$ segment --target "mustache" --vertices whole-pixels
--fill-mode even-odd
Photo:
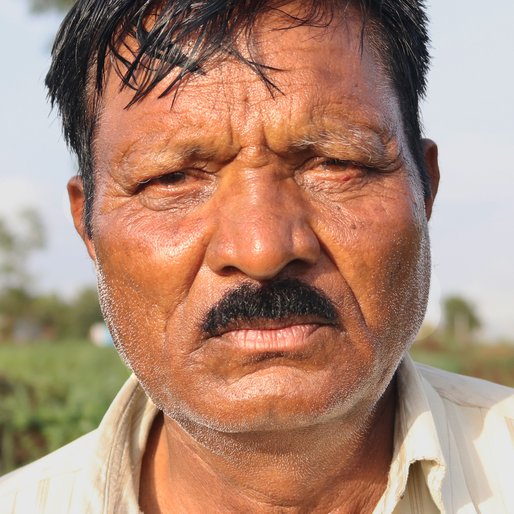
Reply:
[[[263,320],[279,321],[291,318],[314,317],[328,324],[335,325],[338,319],[338,313],[333,303],[324,292],[296,279],[277,279],[261,285],[244,283],[228,293],[215,305],[211,308],[204,318],[201,327],[204,333],[210,337],[214,337],[242,323]]]

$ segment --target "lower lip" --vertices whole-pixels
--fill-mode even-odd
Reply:
[[[287,352],[298,351],[308,345],[308,338],[321,326],[314,324],[307,324],[303,325],[295,325],[277,329],[252,329],[236,330],[225,333],[222,338],[227,339],[233,345],[242,350],[254,353],[273,352]]]

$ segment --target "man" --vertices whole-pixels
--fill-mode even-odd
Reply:
[[[426,23],[422,2],[416,0],[283,2],[79,0],[59,32],[47,81],[52,99],[61,109],[66,137],[79,158],[80,172],[68,185],[74,222],[96,266],[102,309],[120,354],[135,373],[114,402],[98,430],[34,464],[5,478],[0,485],[0,512],[183,513],[358,513],[513,512],[514,399],[507,388],[414,365],[406,353],[423,320],[429,285],[430,256],[427,224],[439,181],[436,144],[420,137],[417,100],[423,94],[428,63]]]

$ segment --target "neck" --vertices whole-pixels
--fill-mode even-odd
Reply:
[[[140,503],[144,513],[175,512],[245,512],[250,513],[285,512],[293,514],[306,512],[329,513],[372,512],[385,489],[393,450],[395,397],[393,382],[379,402],[368,413],[353,417],[358,423],[337,420],[297,430],[236,434],[215,432],[206,428],[177,422],[159,415],[150,434],[141,472]]]

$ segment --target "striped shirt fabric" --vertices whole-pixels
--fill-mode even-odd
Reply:
[[[407,355],[398,371],[398,397],[395,430],[394,454],[390,469],[387,487],[373,514],[418,514],[452,513],[514,514],[514,390],[484,381],[457,375],[414,363]],[[55,452],[0,479],[0,514],[140,514],[138,499],[140,468],[148,434],[158,410],[146,396],[135,377],[131,377],[117,396],[97,429]]]

